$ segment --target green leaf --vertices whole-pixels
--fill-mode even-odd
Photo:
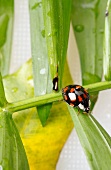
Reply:
[[[47,45],[49,61],[51,73],[51,75],[52,81],[54,77],[58,76],[59,80],[58,84],[59,88],[60,91],[62,87],[62,80],[64,68],[64,64],[65,64],[68,41],[69,33],[70,22],[70,18],[71,10],[72,0],[55,0],[57,1],[49,0],[44,0],[42,1],[43,7],[44,21],[45,29],[45,33]]]
[[[104,25],[104,21],[105,11],[107,1],[90,1],[84,0],[84,3],[82,0],[78,1],[74,0],[73,2],[72,21],[73,26],[79,51],[81,64],[82,74],[82,81],[83,85],[86,84],[97,82],[101,81],[102,74],[103,56],[103,46],[101,42],[103,42]],[[86,154],[88,160],[92,169],[109,169],[111,162],[111,139],[109,135],[107,133],[101,126],[93,117],[94,116],[88,116],[80,113],[79,116],[76,109],[76,114],[72,108],[69,108],[72,118],[74,122],[75,126],[77,132],[82,145]],[[91,103],[91,111],[94,106],[97,99],[97,94],[93,93],[93,95],[90,95]]]
[[[105,10],[106,6],[107,0],[101,1],[100,0],[94,1],[82,0],[76,1],[78,0],[73,0],[72,17],[72,22],[74,31],[76,38],[77,43],[80,56],[81,67],[82,71],[82,85],[89,84],[100,81],[102,76],[103,55],[103,43],[104,23]]]
[[[48,60],[46,43],[44,26],[43,13],[42,5],[42,1],[36,0],[38,1],[33,0],[29,0],[30,18],[31,37],[31,41],[32,55],[33,66],[34,88],[35,96],[39,96],[44,94],[49,93],[52,91],[52,82],[50,77],[50,73],[48,64]],[[43,126],[45,125],[50,113],[51,104],[48,104],[37,108],[39,117]]]
[[[30,0],[29,3],[30,16],[31,34],[31,38],[32,58],[33,70],[35,93],[36,96],[46,94],[48,91],[48,93],[52,91],[52,83],[49,76],[50,72],[49,73],[48,63],[47,50],[46,45],[46,41],[44,35],[44,25],[43,16],[42,3],[41,1],[37,1],[35,2],[34,0]]]
[[[39,1],[31,0],[29,1],[30,7],[30,15],[32,47],[32,54],[33,66],[34,80],[35,94],[36,96],[41,95],[52,92],[52,81],[54,77],[59,75],[59,91],[62,87],[62,81],[64,66],[66,55],[68,41],[69,27],[70,23],[71,1],[65,0],[67,1]],[[45,105],[41,107],[38,107],[38,112],[41,122],[43,126],[45,125],[50,113],[50,111],[51,105]],[[49,69],[48,58],[50,63],[50,67]],[[45,22],[45,26],[44,28],[44,24]]]
[[[37,170],[41,169],[50,170],[56,169],[56,164],[58,160],[60,153],[60,152],[70,133],[73,127],[73,123],[68,111],[68,110],[64,102],[56,102],[51,109],[51,113],[49,118],[45,127],[42,127],[38,116],[35,108],[31,109],[24,110],[20,112],[13,113],[13,117],[17,127],[19,131],[25,148],[28,159],[29,165],[30,165],[30,169]],[[32,98],[34,94],[32,74],[32,65],[31,60],[26,63],[15,73],[11,75],[7,76],[4,77],[4,82],[7,100],[11,103],[13,102],[20,101],[22,102],[23,99],[27,99]],[[66,69],[65,70],[64,75],[68,74],[68,80],[66,76],[65,85],[70,81],[71,83],[71,78]]]
[[[0,74],[0,107],[4,107],[7,103],[7,101],[5,97],[5,94],[3,85],[1,73]]]
[[[103,43],[100,42],[103,42],[104,24],[105,9],[106,7],[107,0],[102,1],[96,0],[98,1],[90,1],[86,0],[82,1],[83,0],[76,1],[78,0],[73,0],[72,17],[72,23],[76,39],[80,57],[81,68],[82,74],[82,84],[85,85],[101,81],[102,77],[103,69]],[[92,110],[97,100],[98,94],[99,93],[95,93],[90,97],[91,103],[91,107],[90,105],[91,110]]]
[[[103,60],[103,66],[104,76],[106,80],[111,80],[111,39],[110,41],[111,33],[111,1],[109,0],[108,1],[106,10],[105,25],[104,39],[103,44],[104,42],[104,49],[103,53],[104,51]]]
[[[8,74],[10,63],[11,56],[12,40],[13,23],[14,4],[14,0],[0,0],[0,70],[2,74],[3,75],[4,75]]]
[[[90,165],[91,169],[96,170],[100,170],[98,169],[105,170],[103,169],[108,170],[111,164],[111,138],[108,134],[92,115],[84,114],[82,112],[78,112],[78,111],[76,108],[75,110],[71,107],[68,104],[68,108],[70,112],[72,118],[81,143],[83,147],[87,157],[88,161]]]
[[[93,122],[97,125],[100,130],[101,128],[101,133],[102,133],[110,148],[111,148],[111,137],[109,137],[109,135],[105,130],[97,121],[92,115],[90,115]]]
[[[8,24],[9,19],[8,15],[4,14],[2,16],[1,14],[0,21],[0,31],[1,29],[0,36],[0,47],[2,47],[6,41],[6,35]]]
[[[17,169],[15,170],[20,169],[29,170],[29,167],[25,151],[19,134],[14,122],[12,118],[10,113],[8,112],[0,112],[0,168],[5,170],[11,169],[9,170],[14,169],[12,170]]]
[[[34,96],[33,82],[32,67],[32,60],[27,61],[20,69],[13,74],[8,76],[8,75],[3,78],[3,80],[5,91],[6,96],[7,100],[9,103],[14,102],[28,98]],[[21,82],[22,80],[22,84]]]
[[[69,68],[67,59],[64,66],[63,78],[62,81],[63,87],[67,86],[68,84],[72,84],[73,82]],[[67,78],[68,76],[68,80]]]

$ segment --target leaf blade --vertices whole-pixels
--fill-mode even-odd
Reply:
[[[100,45],[101,42],[103,42],[104,24],[104,19],[105,11],[107,0],[101,1],[89,1],[85,0],[84,2],[81,0],[79,1],[73,0],[72,21],[73,28],[75,35],[79,52],[80,58],[81,67],[82,75],[82,84],[85,85],[90,84],[96,82],[100,82],[102,78],[103,68],[103,43]],[[92,110],[96,102],[98,97],[98,93],[94,93],[90,98],[91,102],[91,107],[90,105],[91,110]]]
[[[1,29],[0,36],[0,58],[1,56],[0,65],[0,70],[3,76],[7,74],[8,74],[10,65],[11,54],[12,42],[13,25],[14,11],[14,0],[8,0],[10,1],[5,0],[3,1],[1,0],[0,3],[0,31]]]
[[[44,32],[44,25],[43,16],[42,1],[41,1],[36,0],[36,4],[34,0],[30,0],[29,3],[30,18],[31,34],[31,38],[32,46],[31,44],[32,52],[33,68],[34,86],[34,90],[35,96],[44,95],[42,94],[50,93],[52,90],[52,82],[50,77],[50,73],[48,63],[47,50],[46,46],[46,42]],[[49,105],[45,105],[42,107],[38,107],[37,109],[39,117],[43,126],[45,125],[50,113],[51,104],[47,104]]]
[[[106,169],[108,170],[111,163],[111,138],[107,133],[101,126],[93,117],[93,116],[82,114],[82,112],[79,113],[79,115],[78,115],[78,111],[76,108],[75,110],[69,106],[68,107],[68,108],[70,112],[72,118],[81,143],[85,152],[87,158],[90,165],[91,169],[95,170],[96,169]]]
[[[10,113],[8,112],[0,112],[0,135],[1,133],[0,140],[0,167],[4,169],[20,169],[29,170],[29,167],[25,151],[19,134],[14,122],[12,118]]]
[[[4,85],[3,87],[3,82],[2,77],[0,72],[0,107],[3,107],[8,103],[5,96]]]
[[[59,91],[62,87],[62,80],[64,68],[65,60],[66,60],[66,56],[68,41],[69,32],[70,22],[70,18],[71,10],[72,0],[67,1],[69,0],[62,1],[56,0],[57,1],[49,0],[47,1],[43,0],[43,11],[44,17],[45,33],[47,44],[48,53],[50,69],[51,71],[51,77],[52,79],[57,76],[59,77],[59,83],[58,81]]]
[[[105,80],[109,81],[107,80],[111,80],[111,49],[110,45],[111,45],[110,39],[111,31],[111,1],[109,0],[108,0],[106,10],[105,25],[104,39],[103,44],[103,48],[104,46],[103,51],[103,71],[105,79]]]
[[[39,169],[51,170],[56,168],[56,164],[59,158],[60,152],[71,131],[73,127],[73,123],[66,106],[64,102],[61,102],[57,103],[56,101],[51,109],[51,114],[48,120],[47,121],[47,125],[44,127],[42,127],[38,116],[35,108],[24,110],[20,112],[17,112],[13,114],[14,121],[19,131],[26,151],[30,167],[30,169],[36,170]],[[32,75],[32,64],[30,59],[29,61],[24,64],[16,73],[4,77],[4,82],[6,94],[8,101],[12,103],[13,102],[19,101],[27,98],[28,99],[34,96],[34,91],[32,81],[33,76]],[[71,83],[71,78],[68,74],[67,69],[65,69],[65,71],[64,75],[66,75],[66,72],[69,78]],[[66,77],[65,84],[66,86],[68,80]],[[23,86],[20,85],[23,84]]]
[[[82,0],[80,1],[73,0],[72,20],[73,27],[76,38],[77,43],[79,51],[81,63],[82,77],[82,84],[84,85],[89,84],[100,81],[102,76],[103,52],[103,45],[100,46],[100,42],[103,42],[104,22],[104,16],[107,0],[103,1],[95,1],[89,2],[86,0],[83,2]],[[90,46],[89,44],[90,41]]]
[[[34,78],[35,96],[39,95],[49,93],[52,91],[52,82],[54,77],[59,75],[59,89],[61,89],[62,85],[62,81],[64,65],[66,56],[67,45],[68,41],[68,37],[70,21],[71,1],[51,1],[36,1],[36,4],[34,0],[33,1],[29,1],[30,7],[31,24],[32,44],[32,50],[33,68]],[[43,107],[38,107],[38,113],[40,118],[43,125],[45,125],[47,118],[49,117],[51,105],[47,105]],[[46,74],[42,75],[40,75],[44,70],[45,69]],[[56,12],[57,9],[60,17],[61,18],[59,18]],[[67,13],[63,14],[65,9],[67,9]],[[50,61],[50,67],[49,69],[48,61]],[[63,21],[66,19],[67,23]],[[59,70],[58,67],[58,62],[59,64]],[[45,22],[45,26],[44,28],[44,24]],[[50,30],[50,34],[49,36],[49,32]],[[48,57],[47,55],[48,52]]]

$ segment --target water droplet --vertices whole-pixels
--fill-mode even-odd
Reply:
[[[55,36],[56,36],[57,32],[57,29],[55,29],[55,31],[54,29],[52,33],[48,33],[48,37]]]
[[[52,35],[52,33],[48,33],[48,37],[51,37]]]
[[[39,2],[39,7],[43,6],[42,5],[42,2]]]
[[[16,87],[12,88],[12,92],[14,92],[14,93],[18,91],[18,89],[19,88]]]
[[[41,75],[45,74],[46,70],[47,69],[43,68],[40,70],[40,74],[43,74]]]
[[[30,79],[29,81],[28,79],[28,84],[33,87],[34,87],[34,83],[32,79]]]
[[[78,32],[82,32],[84,30],[84,26],[82,25],[76,25],[74,28],[74,30]]]
[[[5,112],[7,111],[6,108],[2,108],[2,111]]]
[[[40,57],[36,58],[39,60],[37,61],[40,61]]]
[[[45,30],[42,30],[41,33],[43,38],[45,38]]]
[[[41,7],[42,6],[42,2],[37,2],[39,3],[35,3],[32,7],[31,9],[33,9],[31,10],[38,8],[36,7]]]

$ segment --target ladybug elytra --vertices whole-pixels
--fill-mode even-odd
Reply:
[[[69,105],[73,107],[77,107],[84,111],[85,112],[87,112],[88,113],[90,109],[89,104],[89,100],[90,102],[89,98],[89,94],[82,86],[78,85],[70,85],[66,86],[66,87],[62,89],[62,94],[64,99]]]

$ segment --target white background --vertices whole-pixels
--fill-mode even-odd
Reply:
[[[28,0],[15,0],[15,14],[14,31],[12,57],[10,73],[11,73],[17,70],[21,65],[23,63],[28,60],[31,56],[30,39],[29,15],[28,10]],[[80,144],[76,133],[74,129],[68,139],[61,153],[60,158],[57,165],[56,170],[89,170],[89,166],[87,162],[84,154]],[[100,93],[98,101],[94,109],[93,114],[111,136],[111,90],[107,90]],[[70,65],[70,69],[72,74],[75,81],[75,83],[81,84],[80,75],[80,68],[78,56],[78,52],[76,46],[72,30],[70,32],[69,44],[68,53],[69,58],[68,59]]]

